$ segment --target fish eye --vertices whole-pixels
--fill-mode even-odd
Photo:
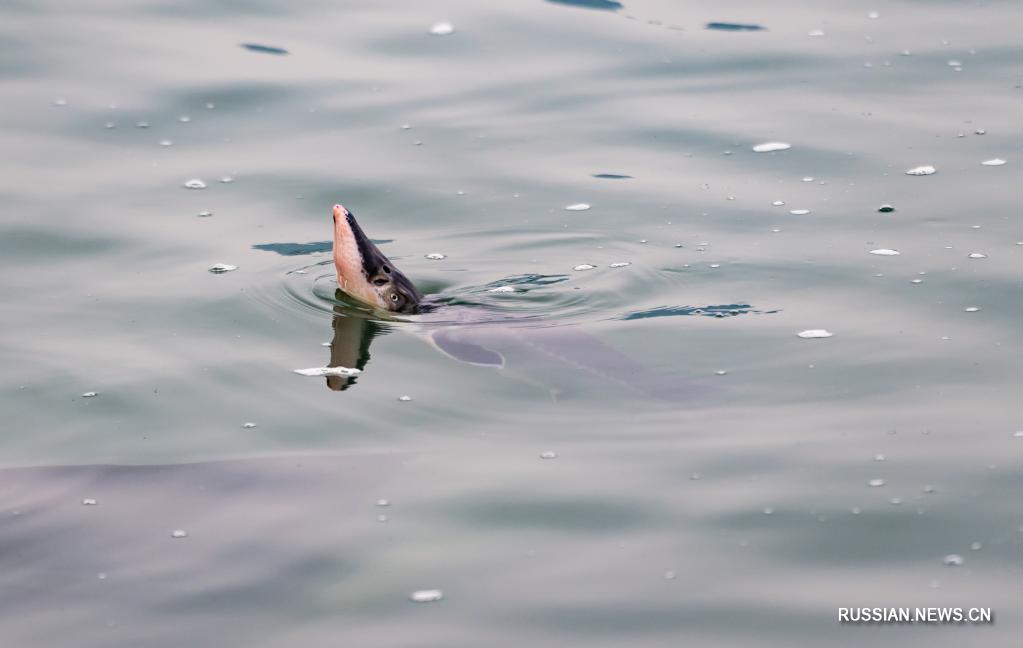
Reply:
[[[397,293],[392,293],[391,295],[391,299],[393,302],[397,302],[398,301],[398,297]]]

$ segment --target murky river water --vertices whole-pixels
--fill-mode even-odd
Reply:
[[[0,144],[5,152],[0,219],[0,381],[0,630],[3,646],[463,646],[1018,645],[1021,630],[1023,420],[1020,415],[1023,228],[1018,201],[1023,95],[1022,4],[1005,1],[671,2],[667,0],[400,3],[255,1],[12,2],[0,6]],[[442,307],[411,322],[374,321],[334,301],[330,206],[341,200],[386,253]],[[839,625],[838,606],[991,606],[996,624],[961,627]],[[296,376],[292,370],[334,364],[363,367],[356,379]],[[409,601],[420,590],[441,590],[438,602]],[[754,153],[772,141],[792,148]]]

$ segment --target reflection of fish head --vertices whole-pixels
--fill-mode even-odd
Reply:
[[[410,314],[418,312],[422,295],[405,275],[401,273],[364,233],[351,212],[338,203],[333,206],[334,234],[333,256],[337,273],[338,284],[345,293],[371,306],[387,311]]]
[[[381,323],[361,317],[346,315],[341,306],[335,306],[335,315],[332,323],[334,334],[331,344],[330,367],[341,366],[363,370],[370,357],[369,349],[373,339],[387,331],[387,327]],[[355,384],[357,378],[353,376],[335,376],[326,377],[327,385],[333,391],[342,391]],[[339,301],[344,297],[339,288],[335,295]]]

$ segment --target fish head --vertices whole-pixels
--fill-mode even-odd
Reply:
[[[396,313],[413,314],[418,312],[422,295],[414,285],[376,246],[364,233],[351,212],[338,203],[333,206],[334,233],[333,254],[339,286],[345,293],[375,308]]]

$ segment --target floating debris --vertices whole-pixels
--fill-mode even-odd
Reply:
[[[986,134],[986,130],[982,128],[978,128],[973,132],[977,135],[984,135]]]
[[[968,258],[973,259],[982,259],[987,258],[987,255],[983,253],[976,252],[968,254]]]
[[[591,264],[580,264],[575,266],[574,266],[573,270],[578,271],[586,271],[591,270],[596,268],[596,266]]]
[[[400,395],[397,399],[398,401],[403,402],[409,402],[413,401],[413,398],[409,395]]]
[[[982,309],[979,308],[981,307],[972,306],[964,308],[964,311],[970,313],[978,312]]]
[[[97,500],[93,498],[86,498],[82,500],[82,505],[89,506],[94,506],[98,504]]]
[[[446,258],[445,254],[435,252],[433,253],[429,253],[425,255],[425,258],[431,260],[442,260]]]
[[[207,188],[206,183],[202,180],[197,178],[193,178],[186,181],[183,186],[188,189],[199,190]]]
[[[353,368],[349,368],[341,366],[336,366],[332,367],[324,367],[301,369],[292,370],[295,373],[304,376],[312,377],[321,376],[354,376],[360,374],[361,370]]]
[[[830,331],[823,329],[809,329],[798,333],[797,336],[804,339],[819,339],[832,337],[834,335]]]
[[[231,264],[217,263],[209,268],[208,271],[216,274],[220,274],[233,271],[238,269],[238,266],[232,265]]]
[[[786,204],[785,202],[780,200],[775,200],[777,201],[773,201],[772,204],[774,206],[782,206]]]
[[[590,209],[592,205],[585,203],[576,203],[564,207],[564,210],[569,211],[585,211]]]
[[[964,560],[962,556],[958,554],[949,554],[943,558],[943,564],[947,566],[960,566],[964,564]]]
[[[438,36],[449,35],[454,32],[454,28],[452,24],[447,22],[440,22],[435,24],[429,29],[429,34]]]
[[[753,152],[762,153],[780,151],[791,149],[792,145],[785,142],[766,142],[753,146],[752,148]]]
[[[626,267],[631,265],[631,262],[616,262],[611,264],[610,263],[609,268],[619,268]]]
[[[95,397],[99,395],[99,392],[94,391],[91,391],[81,394],[82,399],[83,398],[91,398]]]
[[[1001,166],[1006,164],[1008,162],[1004,159],[998,158],[994,158],[981,162],[982,165],[987,166]]]
[[[240,46],[250,51],[267,54],[283,56],[289,54],[288,50],[278,47],[252,43],[242,43]]]
[[[225,184],[230,183],[232,183],[234,180],[232,176],[224,176],[220,178],[220,182]]]
[[[551,450],[547,450],[540,453],[540,458],[545,459],[554,459],[558,457],[557,453]]]
[[[442,600],[443,596],[443,592],[438,589],[432,589],[430,590],[420,590],[413,592],[410,596],[410,600],[414,602],[434,602]]]
[[[178,539],[188,537],[188,532],[182,529],[178,529],[171,532],[171,537]]]
[[[797,209],[792,209],[788,212],[793,215],[807,215],[811,213],[811,210],[803,208]]]
[[[881,213],[890,213],[895,211],[895,208],[890,204],[882,204],[877,211]]]
[[[880,249],[871,250],[869,253],[873,255],[884,256],[896,256],[901,254],[898,250],[890,249],[885,249]]]
[[[243,423],[242,428],[247,429],[251,429],[257,427],[257,424],[253,422],[247,422]]]
[[[210,211],[202,211],[198,213],[199,218],[200,217],[212,217],[214,212]]]
[[[931,175],[936,173],[936,167],[929,165],[924,165],[922,166],[914,167],[907,170],[905,172],[906,175],[915,176],[922,176]]]
[[[885,485],[885,480],[881,478],[876,478],[868,481],[868,486],[873,487],[881,487]]]

